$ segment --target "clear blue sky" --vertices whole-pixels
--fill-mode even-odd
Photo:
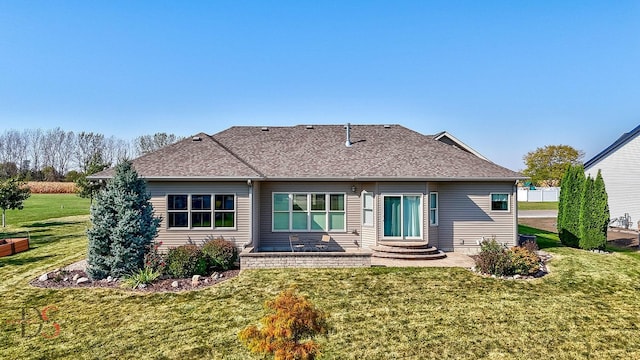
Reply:
[[[127,139],[160,131],[188,135],[200,132],[215,133],[233,125],[282,125],[340,123],[398,123],[426,134],[447,130],[495,162],[515,170],[523,169],[522,157],[526,152],[548,144],[567,144],[587,152],[586,160],[640,123],[640,1],[231,1],[0,1],[0,130],[61,127],[65,130],[98,132]]]

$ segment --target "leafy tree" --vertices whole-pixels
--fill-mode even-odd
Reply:
[[[580,223],[580,212],[582,200],[583,187],[585,180],[584,169],[582,165],[571,165],[566,171],[567,173],[562,184],[561,195],[561,202],[558,223],[559,236],[562,243],[567,246],[575,247],[579,247]]]
[[[30,195],[30,188],[23,182],[14,177],[6,180],[0,181],[0,209],[2,209],[2,227],[6,226],[5,222],[7,209],[16,209],[20,210],[23,209],[23,203]]]
[[[537,185],[541,185],[545,182],[547,185],[556,186],[560,185],[560,181],[567,168],[571,165],[577,165],[582,163],[584,152],[577,150],[570,146],[566,145],[548,145],[527,153],[523,158],[526,168],[522,173],[531,178],[532,182]]]
[[[122,162],[116,166],[114,178],[109,181],[104,189],[97,194],[96,201],[91,207],[91,216],[92,226],[87,232],[89,241],[87,258],[88,264],[87,272],[94,279],[102,279],[110,275],[116,277],[131,273],[143,267],[145,253],[152,241],[157,235],[160,218],[154,217],[153,210],[144,180],[139,178],[137,173],[129,162]]]
[[[597,249],[604,249],[606,245],[607,235],[607,229],[609,221],[608,199],[604,185],[604,181],[599,171],[595,180],[589,176],[585,182],[583,188],[582,201],[580,215],[580,234],[579,247],[586,250]]]
[[[95,154],[91,160],[86,167],[86,172],[79,174],[75,181],[78,191],[78,196],[85,198],[90,198],[92,204],[94,195],[103,187],[103,183],[92,181],[87,179],[87,177],[94,174],[104,170],[108,168],[110,164],[103,161],[101,154]]]
[[[322,311],[318,309],[306,298],[298,294],[291,288],[280,293],[275,300],[266,302],[264,306],[272,312],[261,319],[262,327],[251,325],[242,330],[238,335],[241,341],[254,353],[274,354],[275,359],[289,360],[298,359],[315,359],[320,353],[320,346],[312,339],[317,335],[328,335],[327,315]]]

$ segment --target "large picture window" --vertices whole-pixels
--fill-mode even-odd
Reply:
[[[421,212],[422,206],[422,195],[406,195],[383,195],[384,217],[383,221],[384,225],[384,237],[401,239],[410,238],[417,239],[421,238],[422,220]]]
[[[167,195],[168,228],[205,228],[209,229],[220,228],[235,228],[235,211],[236,207],[235,202],[235,195],[231,194],[212,195],[210,194],[181,194],[177,195]]]
[[[490,195],[491,197],[491,210],[494,211],[509,211],[509,194],[503,193],[494,193]]]
[[[274,231],[317,231],[321,232],[334,231],[344,231],[346,227],[345,220],[345,194],[327,193],[273,193],[272,220],[272,227]]]

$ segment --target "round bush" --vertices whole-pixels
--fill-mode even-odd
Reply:
[[[525,275],[530,275],[535,274],[539,270],[540,266],[540,259],[536,253],[528,250],[527,248],[521,247],[511,247],[511,262],[512,270],[514,274]]]
[[[202,246],[202,251],[207,258],[211,267],[216,269],[227,270],[233,267],[237,259],[238,255],[237,249],[232,242],[220,238],[208,241]]]
[[[166,270],[169,275],[175,278],[183,278],[190,277],[194,275],[206,275],[207,271],[207,259],[197,245],[184,245],[176,248],[169,249],[166,260],[167,265]]]

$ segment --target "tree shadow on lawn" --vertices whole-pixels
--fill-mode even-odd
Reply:
[[[19,266],[37,262],[44,260],[48,258],[54,257],[54,255],[45,255],[43,256],[38,256],[24,257],[12,258],[12,256],[0,258],[0,267],[6,265],[10,265]]]
[[[44,228],[71,225],[77,224],[82,222],[84,221],[53,221],[49,222],[37,222],[27,225],[24,226],[27,228]]]
[[[556,233],[527,226],[525,225],[518,225],[518,229],[520,234],[532,235],[536,235],[536,241],[540,249],[555,248],[565,246],[558,240],[558,236]]]

